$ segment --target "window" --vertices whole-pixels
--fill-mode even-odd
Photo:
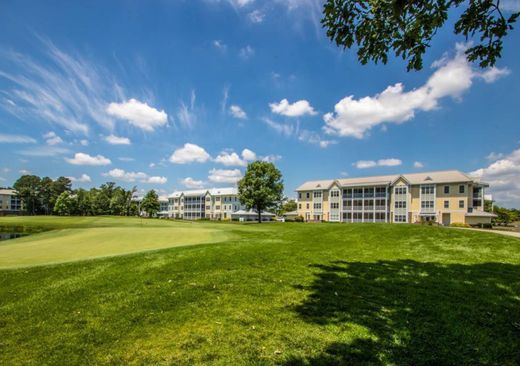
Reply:
[[[406,202],[404,201],[395,201],[395,208],[406,208]]]
[[[206,210],[210,210],[210,206],[206,206]]]
[[[395,215],[394,217],[394,221],[397,222],[406,222],[406,216],[404,215]]]
[[[403,195],[407,193],[407,188],[405,187],[396,187],[395,190],[395,194],[398,195]]]
[[[302,197],[301,193],[298,193],[298,198],[301,199]]]
[[[459,208],[464,208],[464,200],[459,200]]]
[[[444,202],[444,208],[448,209],[449,207],[449,202],[450,201],[446,200]]]
[[[214,208],[216,208],[216,210],[220,210],[220,205],[218,205]]]
[[[301,202],[299,205],[298,203],[298,208],[301,209],[302,207]]]
[[[220,201],[220,197],[216,197],[216,201]]]
[[[334,190],[330,192],[331,197],[339,197],[339,192],[338,190]]]
[[[421,189],[421,194],[433,194],[434,192],[434,187],[432,186],[422,186]]]
[[[320,191],[314,191],[313,193],[313,197],[316,198],[321,198],[322,196],[322,192]]]
[[[432,201],[422,201],[421,204],[421,208],[425,209],[428,208],[433,208],[434,206],[434,202]]]
[[[310,198],[310,193],[308,192],[307,191],[306,196],[307,199]]]
[[[314,209],[317,210],[321,210],[321,203],[314,203]]]
[[[337,202],[332,202],[331,205],[331,209],[339,209],[339,203]]]
[[[309,209],[309,203],[307,203],[306,206],[307,209]]]
[[[459,193],[464,193],[465,191],[465,186],[463,185],[459,185]]]

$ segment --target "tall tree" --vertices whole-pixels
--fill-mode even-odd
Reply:
[[[41,181],[40,177],[33,175],[23,175],[15,182],[13,186],[17,193],[17,196],[21,199],[26,212],[29,214],[34,215],[39,212],[41,208],[40,193],[40,185]]]
[[[373,0],[328,0],[324,3],[322,24],[326,29],[327,36],[339,46],[350,49],[354,45],[358,47],[357,53],[359,61],[365,65],[370,59],[376,63],[380,61],[386,64],[390,51],[408,62],[407,70],[420,70],[423,66],[423,55],[439,29],[443,27],[451,11],[459,16],[454,27],[455,34],[464,36],[466,40],[475,42],[466,51],[467,59],[472,62],[477,61],[482,68],[493,66],[501,56],[503,45],[503,39],[513,27],[520,13],[516,12],[506,16],[501,8],[500,0]]]
[[[160,209],[160,205],[159,198],[155,190],[151,190],[145,195],[141,203],[141,209],[148,214],[149,218],[155,216]]]
[[[57,215],[64,216],[73,215],[76,204],[76,197],[67,191],[64,191],[59,195],[57,199],[54,207],[54,211]]]
[[[281,172],[277,169],[273,163],[261,161],[256,161],[248,164],[244,177],[238,182],[239,200],[250,209],[252,208],[258,212],[258,222],[261,223],[261,215],[262,211],[275,206],[283,200],[283,182]]]

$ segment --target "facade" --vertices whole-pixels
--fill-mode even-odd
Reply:
[[[20,214],[22,211],[22,204],[20,199],[16,195],[16,191],[12,189],[0,189],[0,215],[7,215]]]
[[[488,185],[459,171],[444,171],[343,179],[312,181],[306,182],[296,189],[298,196],[298,213],[306,221],[357,222],[379,222],[412,223],[430,221],[445,225],[456,223],[475,225],[490,222],[495,215],[484,212],[484,191]]]
[[[231,215],[232,219],[234,219],[242,222],[245,221],[257,221],[258,219],[258,212],[253,210],[245,211],[247,210],[238,210],[240,211],[233,212]],[[272,221],[275,217],[275,215],[269,212],[265,211],[264,210],[261,214],[261,221],[264,222]]]
[[[175,192],[168,197],[168,216],[172,218],[192,220],[202,219],[221,220],[225,220],[232,219],[232,214],[238,211],[247,209],[242,205],[238,199],[238,189],[233,187],[229,188],[220,188],[197,190],[190,190]]]

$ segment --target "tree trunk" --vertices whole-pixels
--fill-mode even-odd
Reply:
[[[262,222],[261,217],[261,209],[259,208],[257,208],[258,216],[258,223],[260,224]]]

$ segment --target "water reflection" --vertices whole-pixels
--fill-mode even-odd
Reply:
[[[14,239],[29,235],[31,234],[38,233],[48,230],[44,228],[39,227],[17,226],[12,226],[0,225],[0,241],[2,241]]]
[[[28,233],[12,232],[0,232],[0,241],[6,240],[19,238],[20,237],[29,235]]]

